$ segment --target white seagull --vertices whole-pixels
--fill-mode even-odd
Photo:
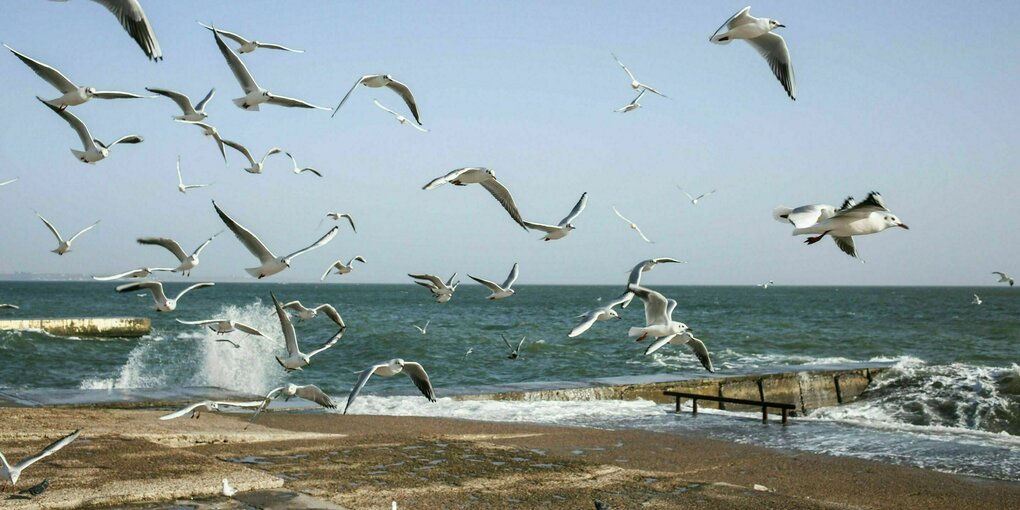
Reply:
[[[94,98],[99,99],[129,99],[146,98],[143,96],[127,92],[113,91],[99,91],[92,87],[78,86],[67,78],[58,70],[41,62],[35,60],[15,50],[5,44],[8,49],[39,76],[62,93],[62,96],[42,102],[62,110],[70,106],[76,106],[84,103]]]
[[[227,478],[222,478],[222,494],[227,497],[231,497],[237,493],[237,489],[232,486],[229,482]],[[263,402],[259,402],[260,406]]]
[[[163,59],[162,52],[153,30],[138,0],[92,0],[107,8],[117,19],[129,36],[135,41],[150,60],[158,61]],[[59,2],[68,0],[55,0]]]
[[[628,287],[619,298],[626,298],[622,305],[623,308],[627,308],[635,295],[629,289],[629,285],[640,285],[642,272],[648,272],[658,264],[663,263],[686,263],[673,258],[662,257],[660,258],[646,259],[635,265],[630,272],[628,280]]]
[[[631,87],[635,90],[644,91],[648,91],[663,97],[668,97],[655,89],[638,81],[630,71],[615,54],[611,54],[616,61],[631,79]]]
[[[428,132],[429,130],[409,121],[406,117],[384,106],[377,100],[373,99],[374,104],[381,109],[393,115],[400,124],[405,124],[410,126],[422,132]]]
[[[78,429],[72,433],[54,442],[35,455],[28,457],[13,465],[9,464],[4,455],[0,452],[0,476],[8,481],[13,485],[16,485],[22,471],[38,461],[53,454],[78,438],[82,430]]]
[[[76,131],[82,144],[84,151],[70,149],[74,156],[84,163],[93,164],[109,156],[109,150],[119,143],[132,144],[142,143],[143,137],[136,135],[126,135],[107,145],[98,139],[92,137],[86,125],[76,116],[72,113],[49,104],[37,96],[39,100],[63,119]]]
[[[974,300],[973,298],[972,304],[977,305],[981,305],[983,302],[980,297],[976,294],[973,294]]]
[[[142,289],[146,289],[151,292],[155,303],[154,309],[158,312],[171,312],[175,310],[178,302],[185,294],[195,289],[214,286],[214,283],[208,282],[194,284],[186,288],[180,292],[172,299],[168,298],[164,292],[162,283],[158,281],[145,281],[125,284],[116,287],[116,292],[127,292]]]
[[[419,326],[415,324],[411,325],[418,330],[419,330],[422,335],[426,335],[427,333],[427,329],[430,322],[429,318],[424,325],[425,326]]]
[[[377,364],[361,372],[358,381],[351,391],[343,413],[346,414],[358,395],[369,379],[373,374],[388,377],[402,373],[406,374],[426,398],[433,403],[437,400],[428,375],[421,364],[414,362],[406,362],[402,359],[397,358],[385,363]]]
[[[177,121],[190,124],[197,126],[202,130],[204,135],[207,136],[212,137],[217,144],[225,163],[227,163],[226,155],[223,141],[217,129],[213,126],[203,122],[181,121]]]
[[[193,106],[189,97],[182,93],[167,89],[146,87],[147,91],[167,97],[174,101],[182,111],[183,115],[172,117],[176,120],[183,121],[198,122],[203,120],[208,117],[204,109],[207,104],[212,98],[215,92],[215,88],[211,89],[205,97],[199,102],[197,106]]]
[[[19,180],[19,178],[16,178],[1,182],[0,183],[0,187],[10,184]]]
[[[616,215],[627,223],[631,229],[635,230],[644,241],[648,243],[655,243],[647,238],[640,229],[637,224],[633,222],[625,217],[613,206],[612,208]]]
[[[764,289],[768,289],[771,284],[775,283],[771,280],[768,281],[764,283],[757,284],[757,286],[762,288]]]
[[[334,117],[339,110],[354,91],[359,85],[374,88],[386,87],[400,95],[410,110],[418,125],[421,125],[419,113],[412,93],[406,85],[393,79],[390,75],[365,75],[358,79],[349,91],[344,97],[335,109],[332,115]]]
[[[644,302],[646,319],[645,327],[631,327],[627,336],[637,337],[636,341],[641,341],[649,335],[659,339],[681,334],[689,329],[686,324],[672,320],[672,313],[678,303],[674,300],[667,300],[662,294],[650,289],[636,285],[630,284],[627,288]]]
[[[644,94],[646,90],[642,89],[636,97],[628,104],[618,109],[614,110],[614,112],[625,113],[632,111],[641,107],[642,105],[638,102]]]
[[[172,239],[151,237],[137,239],[138,243],[144,245],[150,245],[163,247],[172,253],[180,262],[179,266],[171,271],[178,272],[185,276],[189,276],[192,269],[196,267],[200,262],[199,255],[206,246],[219,235],[219,232],[206,240],[193,251],[190,255],[186,253],[178,243]]]
[[[285,309],[296,311],[295,315],[302,320],[311,320],[317,317],[320,312],[324,314],[328,317],[342,329],[347,328],[338,311],[331,304],[322,304],[314,308],[308,308],[299,301],[291,301],[281,306]]]
[[[214,37],[217,45],[243,91],[245,96],[233,100],[234,104],[240,108],[251,111],[257,111],[262,103],[288,107],[295,107],[328,110],[328,108],[320,107],[297,99],[276,95],[258,85],[239,57],[228,48],[219,35],[218,30],[213,30]]]
[[[294,174],[299,174],[305,172],[310,172],[322,178],[322,174],[314,168],[308,167],[299,168],[295,158],[289,152],[285,152],[286,156],[287,156],[291,159],[293,167],[292,170]]]
[[[188,321],[176,319],[181,324],[189,325],[208,326],[210,330],[219,335],[227,334],[236,331],[240,331],[252,335],[268,338],[266,335],[257,329],[248,325],[228,319],[214,319],[194,321]]]
[[[186,190],[190,189],[208,187],[210,184],[184,184],[183,179],[180,168],[180,155],[177,159],[176,167],[178,178],[178,188],[179,192],[186,194]]]
[[[506,345],[511,351],[507,357],[508,359],[515,360],[519,358],[519,353],[521,349],[526,338],[527,337],[523,335],[516,348],[512,346],[505,336],[506,335],[501,334],[502,339]]]
[[[179,418],[189,414],[192,419],[200,418],[201,412],[210,412],[219,411],[220,406],[225,407],[257,408],[263,405],[263,400],[238,402],[228,401],[203,401],[189,405],[174,412],[160,417],[159,419],[164,421]]]
[[[0,303],[0,309],[12,309],[17,310],[21,308],[17,305],[5,303]]]
[[[699,200],[708,196],[715,193],[717,191],[714,189],[709,192],[700,195],[696,197],[692,197],[690,194],[683,190],[684,189],[677,184],[677,188],[681,190],[688,198],[691,201],[692,205],[697,205]]]
[[[545,236],[540,239],[547,241],[563,238],[576,228],[572,223],[581,213],[584,209],[587,203],[587,192],[584,192],[570,213],[556,225],[550,225],[525,221],[524,223],[526,227],[535,230],[540,230],[546,232]]]
[[[37,212],[36,214],[44,223],[51,232],[56,238],[58,243],[58,247],[51,251],[59,255],[63,255],[71,250],[71,245],[79,236],[97,226],[100,221],[98,221],[76,233],[76,234],[69,239],[65,241],[54,226]]]
[[[174,271],[174,268],[139,268],[136,269],[108,276],[92,276],[92,279],[99,281],[108,281],[122,279],[144,278],[149,276],[154,272],[162,271],[165,272],[170,272]]]
[[[841,250],[852,257],[858,258],[853,236],[874,234],[892,227],[909,228],[887,209],[881,195],[877,192],[871,192],[864,201],[846,209],[839,210],[830,218],[808,227],[798,228],[793,229],[793,235],[818,234],[807,239],[805,243],[810,245],[818,242],[826,235],[830,235]]]
[[[518,263],[515,263],[510,272],[507,278],[502,285],[497,284],[491,281],[475,277],[469,274],[467,276],[486,287],[493,293],[486,297],[490,300],[496,300],[506,298],[513,295],[515,292],[511,287],[518,277]]]
[[[261,411],[267,408],[270,402],[274,399],[282,395],[286,401],[295,396],[315,403],[325,408],[331,409],[335,409],[336,406],[327,394],[313,384],[300,386],[289,383],[287,385],[275,388],[268,393],[262,402],[262,405],[256,410],[248,424],[254,423]]]
[[[334,274],[340,275],[347,274],[354,270],[353,262],[358,261],[366,264],[366,260],[361,255],[353,257],[348,263],[344,264],[342,260],[338,260],[328,267],[320,279],[320,282],[324,280],[334,268],[338,271]]]
[[[576,337],[587,331],[597,322],[612,319],[621,320],[619,313],[613,308],[632,299],[633,294],[628,292],[603,306],[589,311],[579,316],[582,321],[577,325],[568,333],[568,337]]]
[[[280,50],[297,53],[304,53],[304,50],[294,49],[277,44],[271,43],[265,43],[255,40],[249,40],[235,33],[220,29],[216,29],[212,27],[199,22],[200,25],[210,30],[212,30],[240,44],[240,46],[237,50],[238,54],[243,54],[252,52],[259,48]]]
[[[457,273],[454,273],[445,283],[436,276],[429,274],[407,274],[417,281],[413,282],[427,288],[432,292],[433,296],[438,303],[445,303],[449,301],[460,282],[453,283]],[[416,280],[428,280],[426,281],[418,281]]]
[[[666,344],[687,345],[695,356],[699,359],[704,368],[710,372],[714,372],[713,364],[706,346],[702,341],[694,337],[690,331],[685,331],[678,335],[671,335],[659,339],[648,347],[644,354],[648,356]]]
[[[307,354],[301,352],[297,342],[296,332],[288,314],[272,292],[271,295],[284,337],[285,345],[288,353],[286,358],[275,356],[279,364],[287,371],[301,370],[310,363],[312,357],[336,344],[342,337],[346,328],[342,323],[342,320],[338,321],[342,327],[324,343]]]
[[[275,256],[260,240],[257,236],[236,222],[223,212],[213,200],[214,208],[221,219],[249,251],[260,260],[261,266],[245,269],[250,275],[259,279],[276,274],[289,267],[292,259],[326,244],[335,237],[339,229],[335,227],[311,245],[290,254],[280,257]]]
[[[1011,288],[1014,284],[1014,279],[1010,276],[1005,273],[1001,272],[993,272],[991,273],[997,275],[1001,278],[997,281],[1000,283],[1008,283]]]
[[[262,158],[262,159],[256,162],[249,150],[244,146],[239,143],[233,141],[220,138],[219,141],[223,144],[232,148],[239,152],[246,157],[250,164],[250,166],[244,170],[252,174],[261,174],[264,167],[265,160],[270,156],[283,152],[282,148],[276,147],[271,148]]]
[[[454,170],[445,175],[432,180],[423,187],[424,190],[430,190],[447,183],[457,186],[464,186],[477,183],[482,185],[504,208],[517,223],[526,229],[527,228],[520,214],[508,189],[497,180],[493,170],[480,167],[467,167]]]
[[[767,62],[776,77],[782,85],[791,99],[796,100],[797,91],[790,53],[783,37],[772,31],[778,28],[786,28],[779,21],[767,18],[756,18],[749,14],[750,6],[744,8],[724,23],[710,38],[711,42],[719,44],[728,44],[731,40],[742,39],[748,42]],[[718,33],[724,28],[728,30],[724,33]]]
[[[348,213],[334,212],[327,212],[325,217],[338,222],[342,218],[347,219],[351,226],[353,231],[356,233],[356,228],[353,219],[352,215]],[[325,220],[324,219],[319,222],[321,226],[321,222]]]

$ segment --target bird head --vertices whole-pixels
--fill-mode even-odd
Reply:
[[[494,170],[488,169],[486,169],[485,172],[493,178],[496,178],[496,174],[495,174]]]
[[[569,223],[564,227],[567,228],[569,230],[573,230],[577,228],[571,223]]]
[[[773,19],[769,19],[768,21],[769,29],[770,31],[776,28],[785,28],[787,27],[777,20]]]
[[[883,217],[883,219],[886,228],[898,227],[909,230],[908,226],[900,221],[895,215],[887,215]]]
[[[608,312],[608,316],[611,318],[619,320],[622,319],[617,311],[610,309]]]
[[[399,358],[398,358],[391,360],[389,364],[393,369],[397,369],[398,368],[402,369],[405,363],[403,359]]]
[[[90,98],[94,96],[97,90],[93,87],[88,87],[84,89],[85,95]]]

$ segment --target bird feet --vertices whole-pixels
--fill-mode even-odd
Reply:
[[[648,333],[645,333],[643,334],[634,341],[639,342],[645,339],[648,335]]]
[[[814,244],[820,241],[825,235],[826,234],[821,234],[821,235],[810,237],[807,238],[804,242],[809,245]]]

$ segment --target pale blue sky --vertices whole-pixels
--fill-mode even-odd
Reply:
[[[520,283],[617,283],[638,259],[670,255],[690,262],[650,279],[657,284],[751,284],[770,279],[780,284],[990,284],[992,269],[1018,272],[1016,222],[1020,218],[1016,91],[1020,89],[1020,45],[1008,20],[1020,15],[1017,3],[843,2],[765,2],[753,5],[752,14],[779,19],[794,60],[800,98],[791,102],[757,53],[745,43],[715,46],[707,38],[743,2],[460,2],[261,2],[151,1],[144,4],[166,58],[150,64],[109,13],[91,1],[17,2],[0,21],[1,41],[59,69],[78,84],[144,93],[146,85],[180,90],[196,100],[216,86],[208,121],[261,156],[273,144],[293,152],[300,163],[321,169],[326,178],[292,175],[286,158],[270,159],[264,175],[248,175],[237,153],[225,167],[213,144],[195,128],[170,121],[177,108],[168,99],[95,101],[73,109],[97,137],[108,141],[132,132],[146,137],[142,145],[115,147],[111,157],[93,166],[77,162],[68,151],[80,145],[72,129],[33,98],[60,95],[7,51],[0,55],[4,92],[0,97],[0,179],[22,178],[0,190],[0,272],[100,274],[173,262],[168,252],[133,243],[140,236],[173,236],[189,250],[223,226],[211,207],[212,198],[280,255],[310,243],[328,228],[315,226],[328,210],[349,211],[357,218],[359,234],[345,228],[330,245],[300,258],[275,281],[316,281],[331,260],[363,254],[370,263],[333,282],[407,282],[406,272],[465,273],[501,280],[514,262],[521,262]],[[304,55],[262,50],[242,57],[262,87],[332,108],[361,74],[388,73],[412,87],[429,134],[400,125],[372,104],[372,98],[405,113],[396,94],[360,87],[334,120],[327,112],[265,107],[258,113],[239,110],[229,100],[242,95],[210,35],[196,19],[261,40],[306,49]],[[773,206],[840,201],[850,193],[862,198],[871,189],[882,191],[890,208],[910,227],[858,239],[863,265],[842,254],[830,241],[808,247],[770,216]],[[529,220],[555,223],[588,191],[590,203],[568,238],[543,244],[539,232],[524,233],[480,186],[421,191],[422,184],[458,166],[493,167]],[[192,279],[239,276],[256,261],[228,232],[208,247]],[[624,115],[612,113],[635,95],[609,53],[614,51],[640,78],[672,98],[643,97],[643,109]],[[56,243],[31,211],[36,208],[67,234],[102,218],[63,258],[49,253]],[[216,183],[183,196],[176,191],[175,159],[180,153],[186,181]],[[657,243],[646,245],[611,212],[614,204]],[[676,186],[695,192],[720,190],[694,208]]]

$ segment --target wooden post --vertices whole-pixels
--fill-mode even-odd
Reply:
[[[785,426],[787,423],[788,413],[788,409],[784,408],[782,410],[782,424]]]
[[[675,409],[675,413],[679,413],[681,409],[681,397],[677,396],[676,398]]]
[[[763,405],[762,408],[762,418],[763,424],[768,422],[767,421],[767,406]]]
[[[696,415],[698,411],[697,403],[697,399],[692,399],[693,414],[695,414]]]

